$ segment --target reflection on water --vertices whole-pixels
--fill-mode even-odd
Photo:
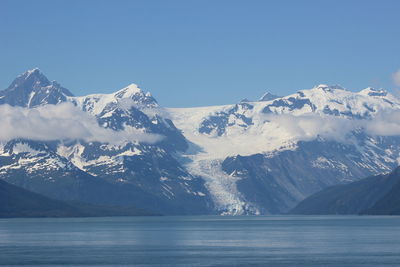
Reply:
[[[199,216],[195,217],[135,217],[89,218],[0,219],[0,264],[6,265],[53,266],[61,265],[82,266],[121,266],[125,265],[180,266],[318,266],[324,265],[339,266],[372,266],[395,265],[400,263],[400,217],[338,216],[279,216],[247,217],[243,216],[233,217]]]

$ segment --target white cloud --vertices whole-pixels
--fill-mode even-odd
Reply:
[[[363,126],[360,120],[353,120],[335,116],[323,116],[313,113],[297,116],[284,114],[280,115],[266,115],[266,119],[271,123],[272,123],[271,128],[276,128],[280,130],[272,132],[278,136],[284,134],[288,136],[290,140],[305,141],[315,140],[318,136],[329,140],[333,140],[341,142],[348,142],[348,134],[354,130]]]
[[[365,124],[365,128],[368,134],[379,136],[395,136],[400,135],[400,111],[396,110],[398,111],[383,112],[379,113],[375,118],[369,121]]]
[[[396,72],[392,74],[392,78],[394,83],[396,86],[400,86],[400,70],[396,71]]]
[[[295,116],[291,115],[272,115],[275,117],[270,117],[271,121],[275,121],[277,123],[295,139],[305,141],[314,139],[319,136],[331,140],[345,142],[348,140],[350,132],[357,130],[364,130],[367,134],[377,136],[400,136],[400,110],[393,110],[391,111],[384,111],[377,113],[372,119],[350,119],[342,117],[332,116],[321,116],[312,114],[308,115]]]
[[[290,139],[300,141],[307,141],[316,139],[318,137],[322,137],[328,140],[332,140],[344,143],[351,141],[351,133],[358,130],[365,131],[366,134],[373,136],[400,136],[400,110],[385,110],[377,113],[373,118],[365,119],[351,119],[343,117],[333,116],[329,115],[323,116],[316,114],[310,114],[297,116],[291,115],[267,115],[266,118],[272,123],[277,125],[274,127],[280,128],[280,132],[275,132],[276,135],[286,134]]]
[[[188,137],[191,141],[201,144],[206,153],[210,154],[218,158],[240,154],[241,155],[251,155],[257,153],[272,152],[276,150],[287,149],[293,149],[298,141],[310,141],[315,140],[319,137],[329,141],[334,141],[346,144],[356,144],[357,140],[353,133],[362,131],[371,136],[400,136],[400,111],[387,111],[376,114],[376,117],[367,119],[354,119],[330,115],[322,115],[313,113],[301,115],[279,114],[274,114],[262,115],[258,118],[257,122],[246,130],[228,131],[226,135],[220,136],[194,135]]]
[[[108,143],[119,143],[127,141],[137,142],[155,143],[163,138],[158,135],[145,133],[134,128],[127,127],[122,131],[115,131],[108,129],[99,126],[95,117],[91,116],[75,107],[72,103],[63,103],[58,105],[47,105],[33,109],[29,109],[18,107],[12,107],[8,105],[0,105],[0,140],[5,141],[17,138],[46,141],[57,140],[72,140],[79,139],[87,141],[98,141]]]

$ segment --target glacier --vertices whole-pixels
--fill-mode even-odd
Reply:
[[[358,92],[347,90],[339,86],[320,85],[281,97],[266,93],[257,101],[244,100],[236,104],[216,106],[181,108],[168,108],[160,106],[151,93],[145,92],[135,84],[131,84],[111,94],[95,94],[84,96],[75,96],[56,82],[50,82],[37,68],[24,73],[16,78],[7,89],[0,91],[0,107],[28,114],[36,111],[51,110],[67,104],[79,111],[73,120],[83,122],[89,118],[94,124],[89,131],[95,136],[101,135],[96,129],[107,130],[117,142],[111,142],[109,138],[86,138],[66,134],[61,138],[30,138],[29,134],[12,138],[3,138],[0,142],[0,178],[33,191],[64,200],[72,200],[106,204],[133,205],[163,214],[191,214],[252,215],[285,213],[306,197],[330,185],[352,182],[367,176],[390,171],[400,163],[400,99],[382,89],[367,88]],[[7,121],[3,120],[2,124],[7,127]]]

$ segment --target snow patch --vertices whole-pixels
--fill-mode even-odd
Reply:
[[[17,143],[13,148],[13,152],[14,154],[27,153],[32,156],[35,156],[41,153],[41,151],[36,150],[30,147],[28,144],[24,143]]]

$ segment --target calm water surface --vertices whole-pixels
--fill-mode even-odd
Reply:
[[[400,217],[338,216],[295,216],[229,217],[205,216],[191,217],[142,217],[31,219],[0,219],[0,265],[43,266],[149,266],[326,266],[400,266]]]

